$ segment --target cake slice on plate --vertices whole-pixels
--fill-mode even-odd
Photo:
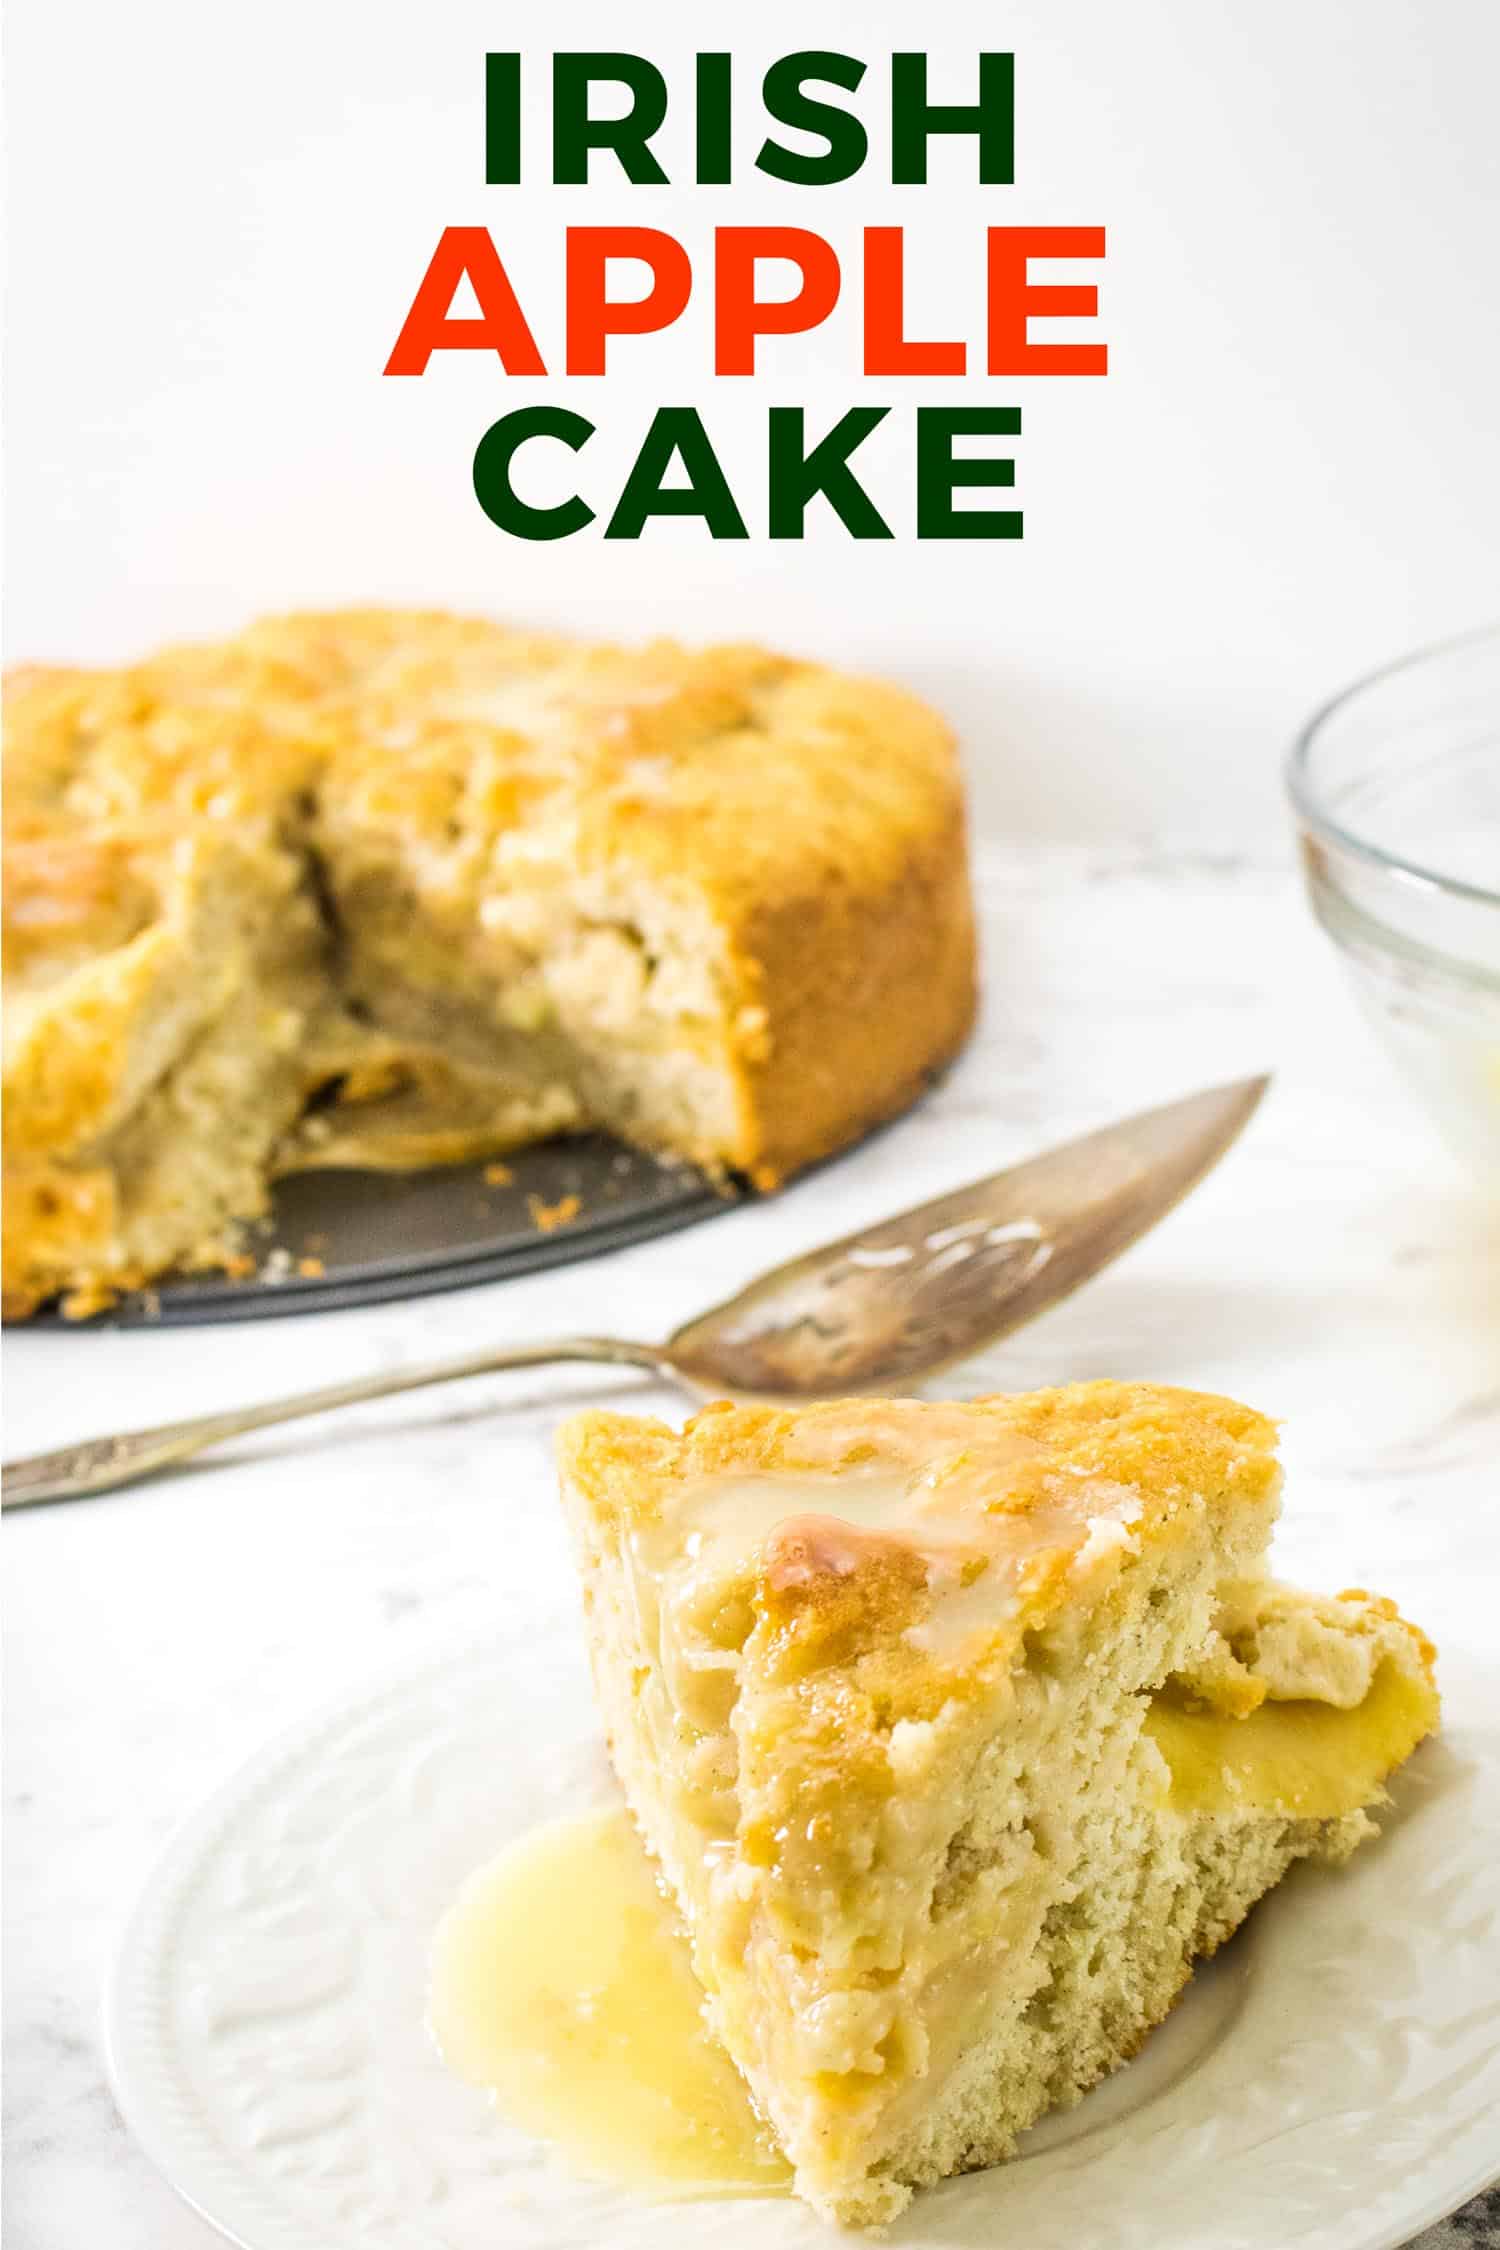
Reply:
[[[1323,1599],[1278,1585],[1264,1574],[1280,1482],[1271,1423],[1229,1400],[1172,1389],[1102,1382],[966,1405],[846,1400],[793,1411],[715,1405],[685,1428],[598,1412],[568,1423],[560,1443],[564,1491],[580,1554],[591,1659],[616,1767],[640,1829],[682,1911],[713,2024],[795,2167],[797,2190],[831,2219],[879,2225],[920,2185],[1006,2158],[1023,2128],[1133,2055],[1192,1972],[1298,1858],[1340,1862],[1369,1834],[1386,1778],[1437,1721],[1431,1645],[1386,1602],[1361,1592]]]

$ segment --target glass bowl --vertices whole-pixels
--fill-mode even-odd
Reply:
[[[1429,649],[1377,672],[1336,698],[1314,717],[1292,750],[1287,775],[1312,905],[1346,963],[1365,1010],[1458,1153],[1491,1179],[1500,1180],[1500,627]]]

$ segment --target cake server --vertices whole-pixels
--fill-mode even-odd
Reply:
[[[104,1493],[237,1436],[294,1419],[464,1378],[555,1362],[590,1361],[640,1366],[695,1393],[787,1403],[862,1392],[901,1392],[979,1352],[1073,1291],[1143,1235],[1194,1187],[1237,1137],[1270,1082],[1259,1077],[1193,1095],[1104,1128],[780,1265],[657,1344],[583,1334],[358,1379],[232,1411],[90,1440],[3,1467],[3,1504],[8,1507]]]

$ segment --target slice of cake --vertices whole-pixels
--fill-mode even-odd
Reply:
[[[797,2189],[830,2219],[877,2225],[899,2212],[917,2186],[1006,2158],[1023,2128],[1133,2055],[1192,1972],[1298,1858],[1340,1862],[1369,1834],[1386,1778],[1437,1721],[1430,1644],[1386,1602],[1359,1592],[1325,1600],[1277,1585],[1263,1574],[1280,1485],[1271,1423],[1229,1400],[1170,1389],[1099,1382],[970,1405],[851,1401],[789,1411],[716,1405],[676,1432],[661,1423],[595,1412],[570,1421],[559,1440],[564,1492],[581,1560],[589,1647],[614,1761],[636,1819],[683,1913],[713,2024],[795,2167]]]

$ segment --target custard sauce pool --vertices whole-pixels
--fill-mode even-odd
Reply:
[[[460,2077],[487,2089],[507,2119],[558,2148],[577,2168],[670,2196],[787,2192],[790,2170],[755,2113],[742,2080],[708,2030],[686,1944],[627,1814],[622,1808],[551,1824],[516,1843],[470,1879],[436,1931],[431,1965],[430,2024],[445,2061]]]

